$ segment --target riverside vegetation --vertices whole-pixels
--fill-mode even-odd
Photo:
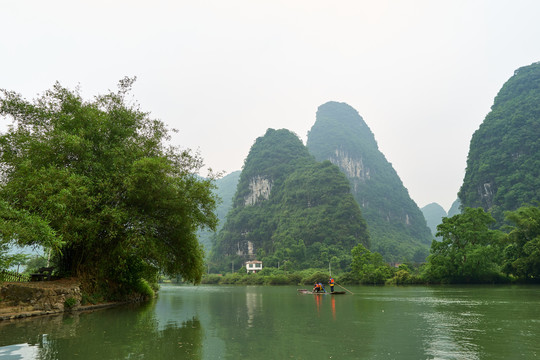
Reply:
[[[387,264],[379,253],[370,251],[360,244],[351,251],[351,262],[345,271],[332,274],[338,283],[347,284],[394,284],[398,285],[411,284],[444,283],[536,283],[540,281],[540,208],[527,206],[506,214],[508,222],[512,223],[507,232],[492,229],[495,219],[481,208],[465,208],[462,214],[443,219],[442,223],[437,227],[441,241],[433,240],[427,261],[423,264],[407,263],[394,267]],[[285,264],[281,269],[268,267],[256,274],[247,274],[244,267],[234,273],[228,273],[223,276],[212,274],[203,276],[203,283],[212,284],[222,284],[311,285],[315,282],[328,283],[328,269],[310,269],[302,270]]]
[[[203,165],[200,156],[189,151],[166,145],[170,132],[162,121],[152,119],[128,98],[134,79],[125,78],[119,82],[118,91],[97,96],[91,101],[84,101],[78,92],[67,89],[58,84],[33,101],[29,101],[13,91],[1,90],[0,113],[4,118],[11,118],[13,124],[0,137],[0,156],[2,184],[0,188],[0,261],[6,262],[9,258],[6,254],[6,245],[39,246],[47,250],[58,277],[78,277],[88,297],[98,294],[110,300],[120,300],[137,293],[152,296],[159,274],[178,275],[190,282],[200,282],[204,269],[203,250],[197,239],[197,228],[215,229],[217,219],[214,213],[217,199],[213,192],[212,176],[203,180],[196,174]]]

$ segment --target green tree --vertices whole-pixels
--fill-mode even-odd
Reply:
[[[498,272],[498,267],[501,241],[504,236],[500,231],[490,230],[490,226],[495,222],[492,216],[481,208],[465,208],[463,212],[450,218],[443,218],[442,223],[437,226],[438,231],[436,235],[442,237],[442,241],[433,241],[431,248],[431,253],[428,259],[424,275],[428,281],[441,282],[473,282],[486,281],[493,278]]]
[[[53,248],[58,270],[65,274],[104,281],[113,280],[119,285],[118,290],[129,290],[141,276],[152,277],[159,271],[172,275],[179,274],[186,280],[199,282],[203,273],[203,253],[196,236],[196,230],[204,227],[215,228],[216,223],[212,176],[203,181],[196,175],[203,165],[199,155],[164,144],[169,138],[169,131],[162,121],[152,119],[136,105],[126,99],[135,79],[125,78],[119,82],[119,91],[97,96],[91,101],[84,101],[78,91],[72,91],[57,84],[31,103],[16,92],[1,90],[0,115],[13,119],[13,124],[0,138],[0,159],[3,182],[0,188],[0,220],[12,227],[1,233],[3,242],[15,241],[20,245],[37,244]],[[43,238],[38,236],[40,232],[49,235]]]
[[[28,260],[30,256],[27,254],[14,254],[10,257],[9,264],[11,266],[17,266],[17,268],[16,272],[19,273],[20,266],[22,265],[26,265]]]
[[[0,243],[7,245],[9,243],[20,246],[27,246],[40,245],[57,252],[63,244],[61,235],[56,233],[44,219],[31,213],[27,209],[21,208],[18,209],[11,205],[7,202],[0,198]]]
[[[515,211],[506,212],[506,219],[515,225],[508,235],[509,244],[505,247],[504,251],[503,272],[514,275],[519,278],[529,281],[536,281],[540,280],[540,208],[531,206],[524,206]]]
[[[353,274],[363,283],[376,284],[382,284],[388,279],[392,277],[392,270],[384,261],[382,255],[376,252],[372,252],[365,248],[362,244],[359,244],[351,250],[352,260],[351,266]]]
[[[46,267],[47,265],[47,260],[44,256],[36,255],[32,257],[26,262],[26,267],[24,271],[24,273],[29,274],[37,272],[39,268]]]

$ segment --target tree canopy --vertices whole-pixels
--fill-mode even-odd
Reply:
[[[449,218],[443,218],[441,224],[437,226],[438,231],[436,235],[441,237],[442,241],[433,241],[431,248],[431,253],[428,259],[425,275],[427,280],[450,282],[479,282],[488,281],[499,274],[499,266],[501,258],[500,253],[501,244],[504,237],[504,233],[489,228],[495,221],[492,216],[481,208],[465,208],[463,213]]]
[[[216,197],[212,193],[212,178],[205,180],[196,175],[203,165],[201,157],[188,150],[167,145],[169,130],[162,121],[153,119],[127,98],[135,79],[125,78],[119,82],[118,91],[99,95],[90,101],[83,100],[78,90],[72,91],[57,84],[35,100],[29,101],[13,91],[1,90],[0,114],[14,122],[0,137],[0,158],[2,182],[0,188],[0,221],[2,225],[1,242],[16,242],[20,245],[37,244],[54,250],[56,266],[62,274],[117,282],[120,286],[131,285],[139,278],[159,271],[173,275],[179,274],[189,281],[198,282],[203,274],[203,253],[195,234],[200,227],[216,228]]]
[[[503,272],[513,275],[526,281],[540,281],[540,207],[525,206],[518,209],[518,210],[506,213],[506,217],[509,222],[513,224],[508,235],[508,243],[504,250]]]

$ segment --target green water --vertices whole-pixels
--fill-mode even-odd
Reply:
[[[540,287],[513,286],[423,287],[346,287],[356,295],[298,295],[295,287],[177,286],[163,286],[155,302],[141,306],[128,306],[78,314],[0,322],[0,359],[99,359],[332,359],[540,359]]]

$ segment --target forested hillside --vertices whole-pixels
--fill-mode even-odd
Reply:
[[[437,225],[441,224],[443,217],[447,217],[446,211],[439,204],[435,203],[431,203],[421,208],[421,210],[428,225],[434,237],[437,232]]]
[[[354,197],[361,207],[363,215],[367,222],[372,242],[371,250],[381,253],[387,261],[400,262],[404,260],[424,261],[433,237],[419,208],[411,198],[394,169],[379,150],[373,134],[357,111],[345,103],[329,102],[318,107],[315,123],[308,134],[307,147],[318,161],[328,160],[339,166],[349,179]]]
[[[459,199],[456,199],[452,204],[448,212],[447,216],[450,217],[461,213],[461,203]]]
[[[477,131],[472,136],[464,181],[458,195],[464,207],[481,207],[490,212],[500,226],[504,217],[504,212],[517,209],[525,204],[536,204],[540,198],[540,62],[517,69],[514,74],[503,86],[495,98],[492,108]]]
[[[245,161],[233,202],[233,207],[228,214],[224,226],[219,233],[212,251],[211,266],[218,270],[229,269],[233,263],[239,268],[245,260],[254,259],[262,260],[266,266],[277,266],[281,264],[290,269],[327,266],[331,262],[333,267],[345,269],[351,264],[351,249],[359,243],[369,247],[369,236],[359,207],[351,195],[348,181],[338,168],[329,162],[317,162],[295,134],[285,129],[277,130],[269,129],[264,136],[256,140]]]
[[[235,171],[215,181],[216,188],[214,192],[217,196],[219,200],[216,210],[216,214],[218,219],[218,224],[216,232],[207,229],[199,231],[199,242],[204,246],[206,254],[210,251],[212,246],[212,238],[223,226],[227,213],[231,209],[233,197],[235,193],[241,171]]]

